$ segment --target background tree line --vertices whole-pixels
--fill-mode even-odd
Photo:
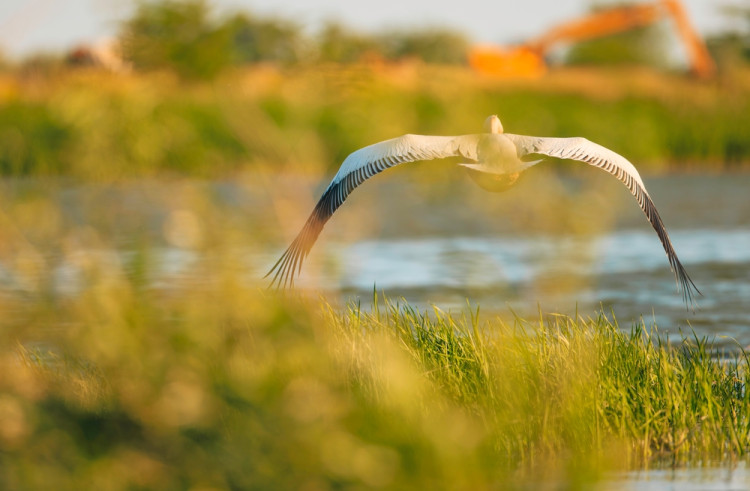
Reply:
[[[390,62],[406,59],[418,59],[426,63],[466,65],[471,40],[460,31],[442,27],[405,28],[368,32],[356,31],[336,22],[330,22],[314,33],[307,32],[301,24],[287,18],[260,16],[247,11],[234,11],[219,17],[208,0],[144,0],[139,2],[132,16],[121,24],[116,39],[122,59],[138,71],[167,69],[176,72],[183,79],[212,79],[227,68],[260,63],[271,63],[282,66],[311,65],[322,63],[353,63],[365,60]],[[660,23],[654,25],[574,44],[554,57],[558,63],[584,65],[639,64],[667,68],[671,67],[670,26]],[[714,59],[722,66],[739,66],[750,60],[750,7],[734,6],[723,10],[732,23],[725,31],[711,35],[706,40]],[[47,70],[59,63],[60,57],[48,53],[33,55],[22,61],[20,67]],[[5,59],[0,51],[0,70],[13,70],[17,65]]]
[[[337,23],[330,23],[314,36],[304,34],[301,25],[287,19],[257,16],[246,12],[237,12],[222,18],[215,17],[207,1],[199,0],[159,0],[140,3],[133,17],[123,24],[120,34],[123,55],[137,69],[171,68],[185,78],[211,78],[229,66],[271,62],[284,65],[327,62],[347,63],[369,58],[388,60],[415,57],[429,63],[464,64],[469,43],[466,37],[455,31],[439,28],[427,28],[419,30],[396,30],[375,34],[356,33]]]
[[[123,24],[119,34],[123,56],[137,69],[173,69],[185,79],[210,79],[227,67],[266,62],[284,65],[326,63],[350,63],[365,60],[393,61],[408,58],[419,59],[427,63],[448,64],[465,64],[470,41],[462,32],[446,28],[393,29],[374,33],[357,32],[337,23],[330,22],[314,34],[306,34],[300,24],[288,19],[273,17],[264,17],[241,11],[220,17],[214,14],[207,0],[146,0],[139,4],[133,16]],[[562,58],[566,64],[641,64],[669,67],[669,30],[661,23],[573,45]],[[735,64],[750,59],[750,8],[734,7],[724,12],[734,19],[734,28],[706,40],[717,60]]]

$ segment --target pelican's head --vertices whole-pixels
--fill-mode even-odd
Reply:
[[[497,115],[490,115],[485,121],[483,127],[484,133],[492,133],[499,134],[503,133],[503,127]]]

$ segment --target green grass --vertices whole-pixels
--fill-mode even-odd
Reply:
[[[47,76],[7,73],[0,78],[0,171],[5,175],[61,175],[90,179],[134,177],[167,173],[216,178],[258,168],[332,172],[349,153],[368,144],[407,133],[460,134],[479,131],[486,115],[498,113],[509,132],[556,136],[584,136],[624,154],[646,172],[700,168],[713,171],[746,165],[750,158],[750,95],[744,72],[710,82],[691,81],[680,76],[620,69],[559,71],[539,80],[497,81],[483,79],[467,69],[425,65],[384,67],[354,65],[347,67],[326,66],[286,71],[259,68],[230,73],[212,83],[181,84],[168,74],[115,75],[88,71],[63,70]]]
[[[0,353],[0,487],[7,489],[131,489],[179,489],[202,487],[214,489],[389,488],[405,489],[524,488],[543,481],[554,487],[575,488],[596,481],[604,472],[657,465],[737,461],[750,446],[747,360],[739,350],[735,360],[720,359],[708,341],[688,338],[673,346],[661,341],[655,330],[639,325],[624,330],[604,316],[586,320],[550,315],[535,321],[482,318],[477,307],[450,314],[436,308],[424,313],[405,304],[376,298],[373,309],[334,308],[322,300],[279,297],[241,284],[231,262],[215,258],[209,261],[211,284],[183,282],[179,290],[161,291],[145,286],[136,274],[123,275],[92,265],[80,295],[66,300],[29,296],[14,304],[16,315],[3,321],[5,335]]]

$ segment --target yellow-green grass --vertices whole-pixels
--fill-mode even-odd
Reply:
[[[469,306],[460,312],[420,311],[402,303],[375,298],[372,307],[333,307],[324,300],[270,292],[245,284],[229,255],[205,257],[177,288],[159,289],[143,281],[150,253],[141,250],[124,270],[90,256],[78,294],[69,297],[40,294],[6,295],[0,361],[0,486],[6,489],[294,489],[363,488],[441,489],[536,486],[540,483],[571,488],[593,482],[605,472],[646,466],[735,461],[743,457],[750,443],[747,358],[739,348],[730,358],[718,356],[709,342],[689,337],[673,345],[663,342],[654,328],[637,325],[624,329],[603,315],[589,319],[544,315],[537,320],[482,318],[478,307]]]
[[[619,151],[647,172],[692,169],[720,170],[746,164],[750,159],[750,95],[746,72],[739,71],[705,83],[676,75],[629,69],[594,70],[572,69],[554,71],[539,80],[495,80],[484,78],[465,68],[403,63],[399,65],[320,66],[285,70],[261,67],[232,72],[211,83],[183,84],[169,74],[109,74],[97,71],[64,69],[47,73],[10,72],[0,75],[0,172],[6,175],[63,175],[90,179],[175,174],[216,177],[259,168],[322,172],[334,170],[347,154],[365,145],[406,133],[457,134],[479,131],[487,114],[498,113],[509,132],[556,136],[583,136]]]

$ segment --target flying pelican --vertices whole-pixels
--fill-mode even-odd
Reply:
[[[496,114],[485,119],[483,133],[458,136],[427,136],[410,134],[370,145],[353,152],[346,158],[319,200],[300,232],[266,276],[273,275],[271,286],[292,286],[296,275],[300,273],[302,264],[326,223],[354,189],[369,178],[387,169],[403,163],[451,157],[463,157],[471,162],[458,164],[466,167],[470,175],[482,188],[496,192],[505,190],[514,184],[523,171],[549,157],[577,160],[602,169],[619,179],[632,193],[660,239],[685,302],[693,305],[693,292],[700,293],[679,260],[662,221],[636,169],[627,159],[608,149],[584,138],[554,138],[527,136],[504,133],[502,124]]]

